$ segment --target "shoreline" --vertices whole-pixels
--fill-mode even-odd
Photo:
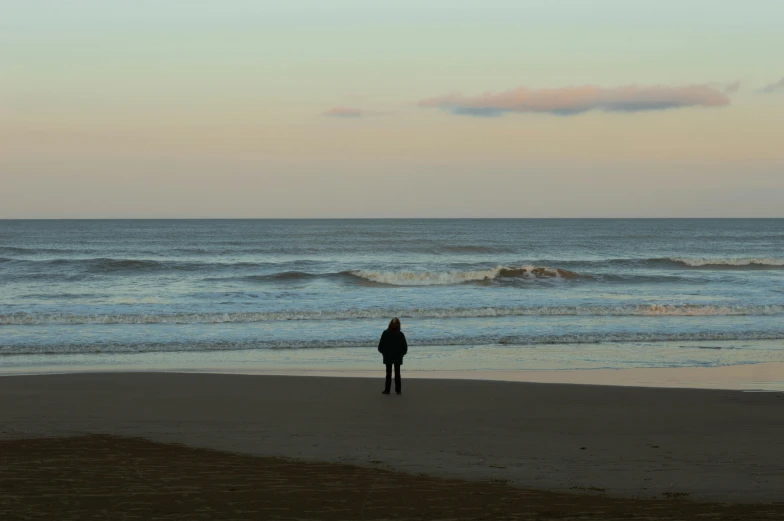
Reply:
[[[629,387],[675,389],[706,389],[757,392],[784,392],[784,362],[761,362],[713,367],[670,367],[606,369],[500,370],[496,369],[460,370],[446,369],[442,370],[412,369],[403,368],[403,377],[409,379],[484,381]],[[158,367],[152,366],[130,367],[126,365],[104,366],[70,366],[65,369],[61,366],[40,366],[38,370],[0,368],[0,377],[11,376],[63,375],[72,374],[164,373],[183,374],[226,374],[275,376],[383,379],[383,366],[377,370],[365,369],[338,369],[313,367],[309,368],[293,367],[272,369],[240,367]]]
[[[4,419],[0,440],[104,434],[259,456],[383,468],[406,473],[479,481],[502,480],[517,487],[558,492],[604,489],[610,497],[647,498],[687,495],[693,500],[738,503],[770,503],[784,500],[784,424],[780,419],[784,395],[773,393],[744,393],[739,391],[598,386],[467,380],[407,379],[402,396],[381,396],[380,383],[363,378],[339,378],[191,373],[94,373],[0,378],[0,412]]]

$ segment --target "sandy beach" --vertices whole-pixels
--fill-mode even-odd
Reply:
[[[665,389],[459,380],[406,380],[403,396],[381,396],[379,379],[160,373],[107,373],[6,377],[0,379],[0,403],[3,468],[23,468],[22,474],[8,470],[1,475],[4,488],[32,473],[31,481],[63,471],[66,466],[99,465],[88,475],[97,480],[114,465],[80,462],[78,455],[97,443],[111,446],[109,453],[125,450],[147,454],[138,443],[159,451],[157,462],[138,462],[138,466],[166,467],[165,451],[195,451],[189,461],[203,461],[205,453],[226,463],[220,479],[230,479],[237,464],[265,468],[282,457],[289,467],[280,476],[322,464],[309,474],[314,481],[307,486],[319,490],[319,478],[334,484],[346,472],[363,482],[362,472],[378,473],[391,479],[459,480],[446,487],[502,487],[489,495],[561,493],[608,505],[633,498],[668,502],[692,507],[707,502],[731,503],[737,516],[739,504],[759,504],[750,519],[784,519],[784,422],[781,415],[784,395],[777,393],[746,393],[734,391]],[[23,518],[18,509],[34,500],[36,487],[14,487],[25,490],[25,500],[17,503],[8,495],[3,504],[7,518]],[[358,511],[351,511],[322,518],[361,518]],[[229,463],[229,458],[247,458],[258,463]],[[163,493],[173,477],[168,477],[155,488]],[[453,518],[482,518],[467,511]],[[565,500],[540,500],[542,504],[563,504]],[[731,520],[730,509],[714,515]],[[637,509],[625,502],[618,512]],[[60,461],[41,468],[41,461]],[[372,518],[383,517],[381,511],[372,511]],[[419,486],[409,482],[401,490]]]

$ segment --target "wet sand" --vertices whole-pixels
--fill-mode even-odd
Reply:
[[[469,380],[489,380],[513,382],[600,385],[635,387],[710,389],[784,392],[784,362],[767,362],[763,363],[711,367],[643,368],[609,369],[547,370],[406,370],[406,378]],[[348,377],[374,378],[378,376],[378,370],[357,370],[303,369],[293,367],[285,369],[260,369],[238,368],[209,371],[233,374],[259,374],[266,375]],[[185,372],[199,372],[199,369],[193,369]]]
[[[678,508],[696,508],[719,519],[784,519],[784,395],[776,393],[745,393],[734,391],[663,389],[455,380],[406,379],[403,396],[381,396],[379,379],[149,373],[101,374],[0,377],[2,481],[3,497],[4,519],[39,501],[62,507],[63,500],[75,509],[89,501],[90,479],[109,488],[122,464],[124,479],[135,476],[122,494],[127,508],[148,509],[151,491],[157,490],[163,503],[182,500],[192,514],[174,519],[195,519],[200,497],[217,508],[228,500],[209,483],[235,483],[251,503],[208,519],[276,518],[246,514],[259,506],[256,490],[276,484],[277,497],[301,509],[281,512],[280,518],[362,519],[355,500],[377,475],[390,487],[366,518],[526,519],[538,511],[558,520],[607,508],[607,515],[595,519],[622,519],[622,512],[640,513],[642,519],[692,519],[695,512],[660,506],[678,498]],[[331,485],[340,490],[342,504],[331,514],[320,517],[312,512]],[[186,445],[190,448],[103,437],[54,439],[99,434]],[[413,507],[394,515],[381,513],[397,499]],[[703,501],[767,504],[763,506],[710,506]],[[111,512],[117,495],[106,488],[103,507]],[[447,510],[470,496],[482,496],[462,510]],[[432,492],[408,503],[412,487]],[[426,503],[445,515],[422,515]],[[45,492],[48,483],[60,483],[62,492]],[[130,450],[124,463],[110,459]],[[590,501],[572,509],[563,506],[575,502]],[[656,498],[641,503],[623,498]],[[525,510],[535,495],[538,506]],[[100,451],[89,444],[110,444]]]

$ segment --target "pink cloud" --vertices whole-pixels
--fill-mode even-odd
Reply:
[[[696,106],[707,107],[729,106],[730,100],[726,92],[705,84],[683,86],[669,86],[665,85],[645,86],[632,85],[608,88],[588,85],[557,88],[533,89],[524,86],[504,92],[490,92],[477,96],[470,97],[454,94],[422,100],[417,104],[421,107],[432,107],[448,110],[455,114],[490,117],[499,116],[507,112],[522,113],[546,113],[564,116],[578,114],[594,110],[609,112],[632,112],[670,109]]]

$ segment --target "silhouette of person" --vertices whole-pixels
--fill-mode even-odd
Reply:
[[[403,358],[407,353],[408,348],[405,336],[401,330],[400,320],[396,317],[391,320],[387,329],[382,333],[379,344],[378,350],[383,356],[383,362],[386,366],[386,376],[385,387],[382,394],[390,394],[392,369],[394,365],[395,377],[395,386],[396,394],[401,394],[402,390],[401,385],[400,367],[403,362]]]

